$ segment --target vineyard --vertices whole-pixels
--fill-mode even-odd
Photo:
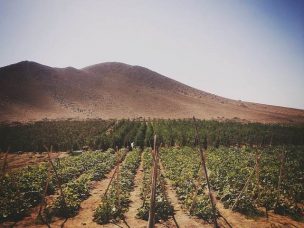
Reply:
[[[95,227],[101,226],[110,227],[114,226],[127,227],[189,227],[230,227],[304,227],[304,126],[248,124],[229,122],[178,120],[90,120],[86,121],[47,121],[25,124],[0,124],[0,146],[2,150],[0,164],[1,171],[0,208],[0,227],[55,227],[59,226],[70,227],[80,226]],[[53,158],[49,156],[43,161],[15,169],[11,169],[7,158],[12,155],[26,153],[30,151],[39,154],[45,151],[49,154],[54,151],[68,151],[69,156]]]
[[[9,146],[11,151],[31,151],[38,152],[45,151],[44,145],[52,145],[55,151],[81,150],[83,146],[88,146],[92,149],[95,150],[130,146],[130,142],[134,141],[140,148],[153,146],[153,135],[157,134],[158,138],[158,142],[162,142],[164,146],[193,146],[195,142],[195,134],[192,121],[191,119],[177,120],[156,120],[95,120],[77,121],[73,120],[57,121],[43,121],[24,124],[18,123],[0,123],[0,151],[6,151]],[[197,122],[200,137],[208,139],[208,146],[218,147],[220,145],[224,146],[239,145],[259,145],[263,146],[270,145],[304,145],[304,125],[281,125],[277,124],[269,125],[265,125],[257,123],[248,123],[244,124],[231,121],[222,122],[201,120]]]

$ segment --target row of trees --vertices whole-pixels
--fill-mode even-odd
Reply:
[[[153,135],[158,134],[158,143],[162,143],[165,146],[193,146],[195,142],[194,122],[190,119],[178,120],[153,120],[149,121],[129,120],[109,120],[63,121],[43,121],[25,124],[0,124],[0,149],[4,152],[10,145],[11,151],[44,151],[43,145],[53,145],[54,150],[66,151],[69,150],[80,149],[84,146],[88,146],[93,149],[103,149],[128,146],[134,141],[136,146],[144,147],[145,146],[151,147],[153,143]],[[201,139],[210,145],[217,147],[220,145],[228,146],[233,145],[284,145],[288,144],[299,145],[304,145],[304,126],[265,125],[256,123],[249,123],[245,124],[231,121],[224,122],[200,120],[197,123]]]
[[[288,144],[299,145],[304,145],[304,126],[271,125],[267,125],[255,123],[247,123],[247,124],[229,121],[225,122],[211,121],[202,120],[197,122],[201,141],[207,140],[208,144],[217,147],[220,145],[230,146],[231,145],[244,145],[244,144],[261,146],[270,145],[284,145]],[[186,146],[193,146],[195,143],[195,137],[194,124],[192,120],[161,120],[153,122],[154,131],[165,145],[171,146],[175,145]]]

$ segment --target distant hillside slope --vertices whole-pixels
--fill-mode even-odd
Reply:
[[[238,101],[228,99],[195,89],[142,67],[113,62],[97,64],[81,69],[76,69],[71,67],[63,68],[53,68],[33,62],[24,61],[19,63],[0,68],[0,121],[22,121],[65,118],[78,118],[82,119],[89,118],[135,118],[139,117],[164,118],[188,118],[194,116],[203,119],[233,119],[243,121],[270,123],[276,122],[285,123],[304,123],[304,110],[300,110]]]

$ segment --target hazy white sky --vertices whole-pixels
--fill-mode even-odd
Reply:
[[[107,1],[45,0],[0,0],[0,67],[24,60],[29,60],[52,66],[62,67],[71,66],[78,68],[102,62],[115,61],[144,66],[176,80],[199,89],[229,98],[304,109],[304,0],[278,0],[250,1],[240,0],[154,1],[119,1],[111,0]]]

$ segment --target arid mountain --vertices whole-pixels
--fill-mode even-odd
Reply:
[[[24,61],[19,63],[0,68],[0,121],[24,121],[45,119],[78,118],[82,119],[89,118],[136,118],[140,117],[163,118],[189,118],[193,116],[203,119],[233,119],[243,121],[270,123],[274,122],[287,123],[304,123],[304,110],[300,110],[245,102],[228,99],[195,89],[161,75],[148,69],[138,66],[133,66],[121,63],[103,63],[80,69],[70,67],[64,68],[53,68],[33,62]]]

